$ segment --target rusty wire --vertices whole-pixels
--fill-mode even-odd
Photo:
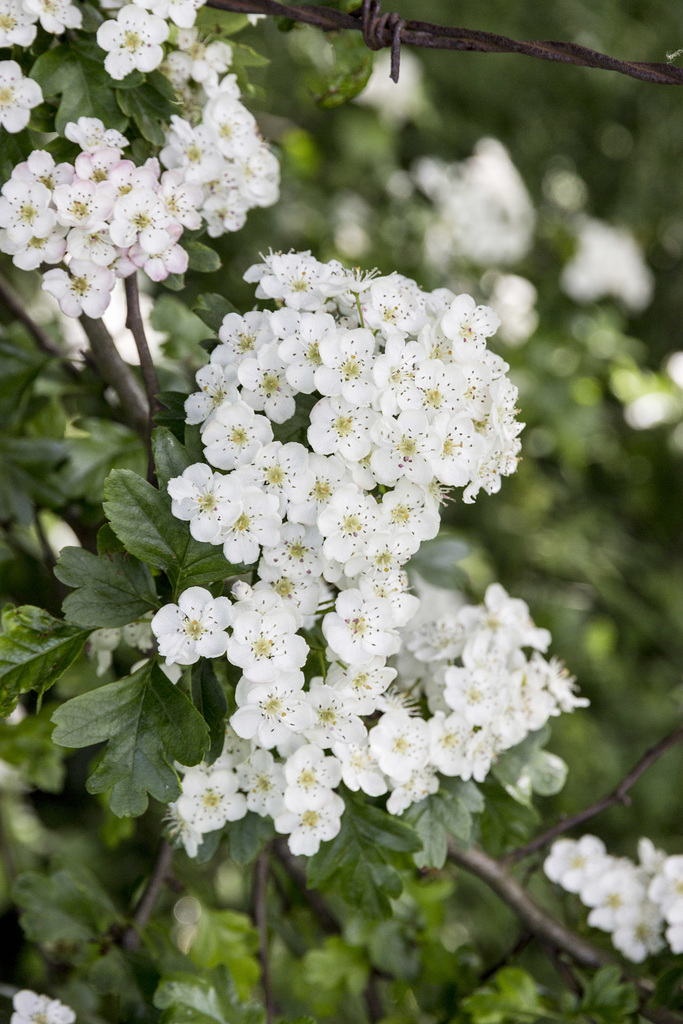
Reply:
[[[381,13],[380,0],[363,0],[361,7],[350,14],[328,7],[309,4],[286,4],[273,0],[207,0],[208,7],[238,13],[277,16],[316,26],[324,31],[360,30],[369,49],[392,49],[391,76],[394,81],[398,80],[401,45],[407,45],[424,48],[493,53],[514,53],[549,61],[613,71],[637,79],[660,85],[683,85],[683,69],[667,63],[623,61],[575,43],[560,41],[518,41],[493,33],[478,30],[439,25],[413,20],[405,20],[395,13]]]

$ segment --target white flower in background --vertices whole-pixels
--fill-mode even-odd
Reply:
[[[105,59],[105,69],[113,79],[120,80],[136,69],[145,72],[150,72],[159,66],[163,59],[163,48],[161,44],[168,38],[169,30],[167,23],[161,18],[134,4],[129,4],[120,9],[115,20],[107,20],[97,29],[97,44],[108,53]]]
[[[45,995],[40,995],[30,990],[23,989],[15,993],[12,998],[14,1012],[10,1019],[10,1024],[73,1024],[76,1020],[76,1014],[72,1009],[59,1001],[51,999]]]
[[[584,218],[577,222],[577,251],[564,268],[560,276],[560,287],[572,299],[581,303],[588,303],[611,297],[619,300],[629,312],[636,314],[643,311],[651,302],[654,289],[654,276],[645,262],[642,250],[633,235],[626,228],[618,228],[601,221],[589,218]]]
[[[157,640],[160,654],[170,664],[188,665],[196,663],[200,657],[215,658],[225,654],[228,640],[226,630],[232,619],[232,606],[228,598],[220,597],[214,599],[209,591],[200,587],[191,587],[180,595],[177,605],[168,603],[152,618],[151,627]]]
[[[391,54],[382,52],[375,55],[372,73],[365,88],[353,101],[357,104],[374,108],[382,120],[392,125],[401,126],[410,121],[417,123],[426,110],[427,104],[424,93],[422,64],[417,56],[407,50],[401,53],[401,61],[399,81],[395,82],[390,78],[391,66]]]
[[[30,111],[44,101],[40,85],[30,79],[24,77],[19,65],[15,60],[0,61],[0,124],[8,133],[17,133],[26,127],[30,119]]]

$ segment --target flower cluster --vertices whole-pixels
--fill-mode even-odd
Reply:
[[[413,169],[413,176],[418,187],[434,204],[437,218],[427,231],[425,242],[427,257],[437,266],[448,265],[454,255],[482,266],[505,265],[521,260],[529,251],[532,245],[536,218],[531,198],[505,147],[496,139],[484,138],[477,143],[473,155],[463,162],[451,164],[429,157],[417,161]]]
[[[30,990],[24,990],[17,991],[13,997],[13,1006],[14,1012],[10,1019],[10,1024],[73,1024],[76,1019],[76,1015],[72,1009],[59,1001],[51,999],[47,996],[38,994]]]
[[[654,276],[645,261],[642,249],[631,232],[593,218],[580,217],[575,225],[576,251],[561,273],[559,283],[563,291],[576,302],[589,303],[611,296],[619,300],[630,313],[639,314],[650,304],[654,291]]]
[[[588,924],[611,934],[612,944],[629,960],[640,963],[648,956],[660,952],[667,942],[674,953],[683,953],[683,856],[669,856],[654,847],[651,841],[644,838],[638,842],[638,864],[625,857],[615,857],[608,854],[601,840],[591,835],[584,835],[580,840],[562,839],[555,842],[544,864],[544,870],[548,878],[569,892],[578,894],[583,904],[590,908]]]
[[[43,288],[57,299],[63,313],[73,318],[85,314],[98,319],[108,307],[116,281],[141,269],[155,282],[187,270],[188,254],[179,242],[185,230],[196,230],[205,225],[212,238],[242,227],[249,207],[271,205],[278,196],[279,164],[259,136],[255,120],[241,103],[234,76],[228,76],[216,86],[217,95],[206,104],[205,123],[196,128],[176,116],[160,160],[169,169],[163,172],[157,158],[149,158],[141,167],[123,156],[129,141],[116,130],[107,130],[99,119],[83,118],[66,126],[65,135],[83,150],[73,163],[56,164],[48,151],[38,150],[14,168],[0,195],[0,251],[11,254],[14,264],[26,271],[63,263],[43,273]],[[0,83],[4,67],[14,62],[0,63]],[[36,85],[24,79],[22,85]]]
[[[334,791],[339,782],[375,797],[389,792],[388,809],[395,814],[439,788],[438,773],[482,779],[495,756],[562,709],[577,706],[570,683],[557,667],[521,654],[522,645],[545,649],[549,636],[531,624],[526,606],[493,587],[483,608],[462,610],[456,640],[444,654],[441,697],[430,691],[423,718],[400,691],[390,688],[398,671],[386,662],[401,649],[401,633],[419,609],[403,568],[424,541],[437,536],[446,489],[462,488],[465,502],[499,489],[502,477],[516,468],[521,426],[515,418],[516,390],[506,376],[507,364],[486,347],[498,323],[494,311],[445,290],[427,294],[403,276],[365,277],[302,253],[271,253],[244,276],[257,284],[257,298],[273,300],[280,308],[225,316],[209,363],[197,373],[198,391],[186,400],[187,422],[200,425],[205,458],[168,483],[174,516],[187,521],[193,538],[222,547],[228,562],[256,567],[254,584],[236,583],[231,599],[193,587],[151,620],[160,651],[169,664],[190,665],[202,658],[224,656],[240,671],[226,752],[214,766],[188,770],[174,815],[188,851],[195,850],[200,836],[251,810],[272,817],[295,853],[311,854],[338,831],[344,802]],[[306,445],[280,433],[297,414]],[[434,656],[429,640],[415,640],[415,650],[426,662]],[[475,705],[475,682],[482,691],[481,707]]]

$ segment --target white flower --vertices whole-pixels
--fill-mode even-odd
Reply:
[[[67,29],[79,29],[82,24],[82,12],[67,0],[23,0],[24,8],[32,14],[39,17],[41,26],[48,32],[61,35]]]
[[[369,430],[377,415],[370,409],[357,406],[340,397],[321,399],[313,408],[310,415],[310,425],[307,432],[308,441],[315,452],[325,455],[337,453],[351,462],[356,462],[370,453],[372,444]]]
[[[221,828],[229,821],[234,821],[243,818],[247,812],[247,803],[244,795],[238,792],[238,778],[235,772],[226,768],[220,768],[199,766],[186,772],[182,781],[182,794],[177,802],[178,813],[201,833],[211,832]]]
[[[349,744],[342,742],[335,743],[332,749],[334,754],[339,760],[341,764],[342,779],[345,785],[353,791],[361,790],[370,796],[376,797],[385,794],[388,788],[385,777],[371,753],[367,739],[362,742]]]
[[[400,784],[408,782],[413,772],[426,767],[429,756],[429,727],[423,719],[412,717],[404,712],[390,712],[382,715],[378,722],[369,732],[369,743],[371,752],[382,771]]]
[[[679,925],[683,924],[683,855],[674,855],[666,858],[649,885],[648,894],[650,900],[657,904],[669,924]]]
[[[108,306],[115,283],[115,274],[110,270],[82,260],[72,259],[69,265],[69,272],[58,269],[49,270],[43,276],[42,287],[58,300],[62,312],[71,317],[78,317],[83,313],[92,318],[100,318]]]
[[[253,356],[265,345],[273,341],[274,337],[270,324],[272,314],[256,311],[251,311],[242,316],[236,313],[230,313],[225,316],[219,330],[219,339],[223,343],[212,352],[211,361],[226,365]]]
[[[21,0],[3,0],[0,4],[0,47],[11,47],[15,45],[28,48],[34,41],[36,34],[36,16],[28,11]]]
[[[340,659],[352,665],[362,664],[375,656],[385,657],[399,650],[400,642],[393,627],[394,621],[389,602],[383,599],[365,598],[359,589],[348,589],[340,593],[335,604],[336,611],[327,614],[322,621],[322,631],[329,645]]]
[[[275,610],[262,615],[254,611],[242,611],[240,607],[234,612],[233,631],[227,647],[228,661],[241,668],[245,678],[256,683],[273,683],[281,674],[298,670],[304,665],[308,654],[308,646],[304,638],[296,633],[298,625],[295,617],[287,610]]]
[[[97,118],[81,117],[75,122],[68,122],[64,131],[66,138],[80,146],[83,151],[93,152],[102,147],[107,147],[117,149],[125,149],[128,145],[128,141],[121,133],[114,129],[106,129],[102,121]]]
[[[161,44],[168,38],[169,30],[167,23],[161,18],[144,10],[135,4],[125,5],[118,13],[116,21],[107,20],[97,29],[97,44],[108,53],[105,59],[105,69],[114,80],[121,80],[135,69],[145,72],[150,72],[159,66],[163,59],[163,48]]]
[[[641,248],[631,233],[623,228],[617,228],[599,220],[584,218],[577,224],[577,251],[563,269],[559,283],[563,291],[577,302],[587,303],[611,296],[618,299],[630,313],[639,313],[651,303],[654,287],[654,276],[645,262]]]
[[[648,956],[658,954],[665,946],[662,931],[663,920],[658,908],[645,899],[634,907],[628,919],[618,924],[612,934],[612,944],[626,957],[633,962],[642,963]]]
[[[191,665],[198,661],[200,657],[215,658],[225,653],[227,645],[227,635],[225,631],[232,619],[232,605],[226,597],[213,598],[209,591],[200,587],[192,587],[182,593],[177,604],[167,604],[152,618],[151,627],[157,639],[160,653],[169,664]]]
[[[430,795],[437,792],[439,788],[439,780],[437,774],[428,766],[427,766],[413,771],[408,779],[402,781],[397,786],[395,778],[390,780],[393,787],[392,791],[387,802],[387,810],[392,814],[400,814],[413,803],[418,803]]]
[[[340,395],[352,404],[363,405],[370,405],[376,391],[370,372],[372,360],[376,347],[375,337],[371,331],[366,329],[349,330],[341,329],[327,332],[320,340],[318,347],[320,364],[314,371],[315,388],[321,395],[334,396]]]
[[[240,787],[246,794],[247,808],[263,817],[268,816],[274,818],[285,809],[283,797],[286,782],[283,767],[277,763],[268,751],[259,749],[254,751],[246,761],[236,767]]]
[[[351,665],[345,668],[336,663],[331,666],[326,677],[326,684],[339,692],[349,712],[360,715],[370,714],[376,709],[378,699],[397,676],[396,668],[386,666],[384,658],[375,657],[359,665]]]
[[[317,810],[329,803],[333,788],[341,782],[341,765],[335,756],[326,756],[318,746],[309,743],[300,747],[287,760],[284,767],[286,783],[284,797],[286,809],[298,813],[309,809]]]
[[[171,508],[173,515],[182,520],[189,521],[191,535],[197,540],[217,544],[222,543],[222,531],[242,513],[243,507],[240,488],[237,483],[228,476],[212,472],[209,467],[200,462],[187,468],[180,477],[172,478],[168,484],[168,492],[172,500]]]
[[[333,792],[325,806],[317,810],[309,809],[299,812],[285,811],[276,818],[274,823],[277,832],[289,834],[288,845],[291,852],[295,855],[311,856],[318,852],[321,842],[330,840],[339,833],[341,826],[340,818],[345,808],[344,800]]]
[[[232,522],[225,525],[222,534],[224,556],[234,564],[252,564],[258,561],[261,545],[270,547],[278,544],[282,522],[278,512],[279,504],[277,497],[265,493],[255,486],[241,487],[242,513]]]
[[[361,742],[366,736],[366,729],[360,718],[345,705],[343,694],[334,688],[313,680],[308,693],[308,701],[317,713],[318,719],[316,725],[306,732],[307,740],[323,748],[331,748],[337,741],[345,744]]]
[[[20,66],[15,60],[0,61],[0,124],[8,133],[17,133],[25,128],[29,122],[31,109],[39,105],[43,100],[42,90],[38,84],[32,80],[23,76]]]
[[[238,367],[238,378],[243,388],[242,400],[256,410],[263,410],[271,421],[282,424],[293,415],[296,408],[293,389],[287,380],[286,373],[287,368],[278,353],[278,347],[274,342],[259,348],[255,358],[242,359]]]
[[[51,196],[49,189],[39,182],[33,183],[14,178],[3,185],[0,200],[0,227],[5,228],[9,241],[22,245],[28,244],[33,237],[44,238],[52,232],[56,223],[56,213],[50,208]]]
[[[254,409],[240,401],[230,404],[224,404],[217,409],[214,417],[202,430],[202,441],[205,447],[205,455],[209,463],[217,468],[230,470],[238,466],[251,463],[261,447],[274,439],[270,422],[266,417],[255,414]]]
[[[433,461],[437,452],[438,442],[425,414],[420,411],[409,410],[400,413],[397,418],[384,418],[378,421],[372,431],[372,436],[378,446],[371,455],[370,464],[377,481],[386,485],[396,484],[401,477],[405,477],[420,485],[426,485],[434,476]]]
[[[246,694],[246,700],[231,717],[230,724],[237,734],[246,739],[255,739],[260,746],[269,749],[286,740],[290,733],[302,733],[315,724],[316,714],[300,692],[303,685],[303,675],[299,674],[299,679],[294,690],[292,678],[286,676],[274,683],[251,686]]]
[[[44,995],[39,995],[33,991],[24,989],[16,992],[12,998],[14,1011],[10,1019],[10,1024],[73,1024],[76,1020],[76,1015],[71,1008]]]

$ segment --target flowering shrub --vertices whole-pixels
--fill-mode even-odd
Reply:
[[[548,654],[555,627],[552,604],[499,578],[480,548],[468,555],[471,577],[457,574],[466,550],[452,524],[565,557],[540,529],[521,529],[515,502],[529,485],[529,507],[552,508],[549,491],[528,475],[495,521],[498,492],[514,489],[528,402],[530,455],[548,456],[553,444],[533,413],[560,400],[556,389],[533,396],[534,353],[513,372],[496,348],[530,339],[558,287],[583,307],[608,295],[636,313],[652,299],[652,277],[631,234],[582,214],[582,181],[562,164],[549,168],[542,186],[554,213],[538,209],[503,144],[488,136],[464,162],[405,153],[374,194],[391,196],[402,212],[384,235],[398,268],[410,260],[409,224],[420,224],[418,278],[452,285],[423,288],[406,273],[356,269],[311,253],[331,251],[299,185],[314,176],[319,156],[310,134],[284,116],[257,115],[277,144],[265,142],[250,108],[260,94],[245,72],[265,61],[235,35],[265,15],[232,13],[196,0],[70,2],[66,0],[0,0],[0,248],[12,287],[0,276],[0,294],[18,323],[0,329],[0,467],[0,576],[17,603],[4,606],[0,642],[0,906],[10,943],[0,985],[10,1024],[135,1021],[145,1024],[309,1024],[317,1020],[467,1024],[679,1022],[682,858],[641,839],[638,862],[608,854],[601,838],[556,838],[626,798],[643,771],[683,736],[680,727],[649,751],[611,795],[539,834],[538,801],[561,791],[569,769],[547,749],[551,721],[590,705],[561,661]],[[344,0],[325,10],[294,8],[293,17],[350,19],[349,33],[290,31],[290,51],[311,64],[318,102],[331,108],[360,93],[354,160],[389,167],[387,139],[433,112],[418,58],[404,54],[401,94],[377,70],[396,71],[397,44],[370,79],[372,33],[403,30],[371,5]],[[609,934],[619,957],[539,905],[553,896],[513,867],[553,843],[544,874],[589,907],[586,924]],[[335,241],[353,258],[371,246],[366,173],[339,195]],[[460,874],[476,875],[513,910],[526,932],[509,943]],[[617,327],[572,309],[571,335],[587,349],[613,353]],[[140,366],[132,370],[106,326],[122,292]],[[249,211],[277,204],[282,156],[285,199],[266,224],[273,248],[244,241]],[[547,984],[532,955],[513,966],[532,940],[557,968],[565,989]],[[617,399],[631,402],[635,375],[622,360],[610,385]],[[151,326],[167,336],[155,368],[142,311],[152,307]],[[576,381],[576,403],[589,410],[598,385],[585,375]],[[569,377],[572,353],[559,346],[543,359]],[[17,586],[19,560],[34,567],[28,598]],[[574,449],[557,475],[569,479],[580,463]],[[630,970],[652,958],[657,981]],[[220,270],[230,268],[204,288],[196,275]],[[563,246],[556,265],[538,245]],[[243,313],[226,297],[231,276]],[[611,125],[612,151],[625,141]],[[490,950],[510,945],[500,964]]]

